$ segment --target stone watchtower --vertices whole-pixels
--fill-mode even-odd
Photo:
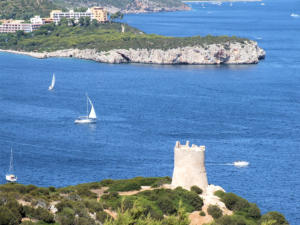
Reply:
[[[185,145],[181,145],[179,141],[177,141],[174,150],[174,168],[172,182],[172,187],[176,187],[180,186],[184,188],[189,190],[193,185],[200,187],[204,192],[208,185],[207,177],[206,173],[205,164],[205,146],[197,146],[193,144],[190,148],[188,140]]]

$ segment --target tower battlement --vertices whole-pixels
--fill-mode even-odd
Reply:
[[[174,168],[172,181],[172,185],[174,188],[180,186],[184,188],[189,190],[193,186],[195,185],[199,187],[204,191],[205,191],[208,185],[207,177],[205,167],[205,146],[199,146],[192,144],[191,147],[188,140],[185,145],[181,145],[179,141],[177,141],[174,148]]]
[[[185,145],[181,145],[179,141],[177,141],[175,145],[175,148],[173,149],[178,150],[194,151],[205,151],[205,147],[204,145],[198,146],[194,144],[193,143],[190,147],[190,144],[188,140]]]

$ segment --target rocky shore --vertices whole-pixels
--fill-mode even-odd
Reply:
[[[233,43],[213,44],[202,46],[188,46],[165,50],[159,49],[116,49],[108,51],[98,51],[95,49],[68,49],[49,52],[29,52],[10,50],[0,50],[0,51],[27,55],[38,58],[61,57],[72,57],[82,59],[91,60],[103,63],[113,63],[117,64],[122,63],[133,63],[156,64],[191,64],[195,65],[200,64],[204,65],[225,64],[255,64],[265,57],[265,51],[258,46],[256,42],[252,41],[247,41],[243,43],[237,42]]]

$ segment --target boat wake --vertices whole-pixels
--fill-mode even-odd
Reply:
[[[290,16],[295,18],[299,18],[300,16],[299,14],[292,13]]]
[[[205,164],[210,165],[225,166],[234,166],[239,168],[244,167],[250,166],[249,165],[250,163],[246,161],[236,161],[232,163],[207,163]]]

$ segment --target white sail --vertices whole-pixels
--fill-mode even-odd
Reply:
[[[55,84],[55,74],[53,74],[53,76],[51,84],[49,87],[49,90],[52,90],[54,88]]]
[[[97,118],[94,108],[94,107],[90,99],[88,98],[89,101],[91,105],[91,109],[89,114],[88,117],[88,118],[95,119]]]

